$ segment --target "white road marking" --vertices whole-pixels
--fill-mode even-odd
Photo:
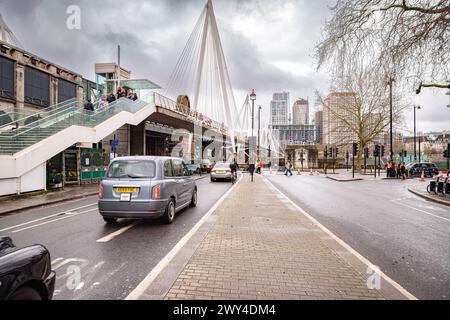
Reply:
[[[63,260],[65,258],[60,257],[56,259],[51,262],[51,264],[52,266],[57,263]]]
[[[0,230],[0,232],[2,232],[18,228],[26,225],[45,220],[55,217],[68,214],[68,213],[82,209],[95,205],[97,205],[97,203],[92,203],[94,204],[91,204],[75,208],[65,211],[54,214],[41,218],[33,220],[23,223],[16,225],[3,229]]]
[[[268,185],[273,187],[277,192],[285,197],[296,209],[310,220],[348,251],[370,268],[374,269],[374,265],[369,260],[364,257],[338,237],[309,214],[288,197],[276,187],[267,179],[264,179]],[[402,294],[410,300],[417,300],[417,298],[388,276],[381,271],[382,270],[377,271],[378,275],[395,288]]]
[[[92,209],[78,213],[74,213],[70,215],[66,216],[56,219],[51,220],[46,222],[41,223],[27,227],[12,231],[12,233],[16,233],[24,231],[30,229],[34,228],[51,223],[62,220],[74,217],[79,215],[88,213],[93,211],[97,211],[99,209],[95,208],[93,209]]]
[[[63,258],[57,258],[61,260],[57,261],[65,260],[61,263],[58,263],[58,264],[54,266],[52,264],[52,269],[55,271],[61,267],[70,263],[81,263],[81,264],[80,268],[84,268],[88,263],[88,260],[84,259],[76,258],[69,258],[64,260]]]
[[[395,202],[398,204],[405,207],[421,212],[434,217],[450,222],[450,219],[437,215],[428,212],[405,204],[400,202]]]
[[[108,235],[97,240],[96,241],[96,242],[103,243],[108,242],[118,236],[122,234],[135,226],[140,222],[138,221],[135,222],[114,232]]]
[[[239,184],[243,178],[243,175],[241,175],[239,180],[223,195],[197,223],[174,247],[151,271],[144,279],[124,300],[138,300],[139,298],[157,277],[161,272],[171,261],[181,249],[197,231],[207,220],[218,207],[224,200],[235,188]]]

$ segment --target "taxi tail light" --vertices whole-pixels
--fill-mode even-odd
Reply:
[[[152,199],[156,199],[157,200],[161,199],[161,186],[159,185],[157,185],[152,188]]]
[[[104,192],[103,188],[103,185],[101,184],[99,184],[98,195],[99,199],[102,199],[103,197],[103,190]]]

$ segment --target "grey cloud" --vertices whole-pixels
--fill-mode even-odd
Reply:
[[[90,79],[94,78],[94,63],[99,62],[111,62],[117,59],[117,43],[122,45],[122,64],[132,70],[134,77],[146,77],[164,86],[175,65],[200,14],[207,0],[136,0],[125,2],[121,0],[92,1],[87,0],[0,0],[0,12],[27,50],[79,73]],[[321,25],[330,14],[326,6],[334,4],[337,0],[308,1],[299,0],[213,0],[232,82],[234,89],[241,94],[252,88],[258,89],[261,104],[268,106],[272,92],[283,90],[291,91],[291,99],[308,95],[312,98],[316,87],[325,92],[328,88],[326,75],[320,74],[299,75],[277,69],[273,63],[279,60],[313,66],[314,61],[311,57],[313,47],[319,41]],[[235,22],[231,18],[238,16],[243,19],[256,17],[255,23],[276,28],[284,19],[272,13],[289,3],[293,4],[291,12],[287,12],[293,21],[288,25],[289,29],[257,39],[251,39],[245,30],[237,33],[231,24]],[[69,4],[79,5],[82,10],[82,30],[76,31],[68,30],[65,25],[67,17],[66,10]],[[450,110],[444,107],[444,111],[427,113],[427,121],[439,123],[439,127],[448,127]],[[271,52],[262,52],[262,44]]]

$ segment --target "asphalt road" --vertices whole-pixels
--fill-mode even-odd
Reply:
[[[270,181],[301,207],[336,235],[377,266],[386,274],[420,299],[450,299],[450,208],[424,200],[407,191],[407,186],[420,184],[417,179],[408,181],[394,180],[339,182],[328,179],[323,176],[310,176],[305,174],[300,176],[286,177],[282,175],[268,176]],[[421,183],[422,188],[426,187],[427,183]]]
[[[97,196],[37,209],[30,210],[7,216],[0,216],[0,234],[10,236],[17,246],[26,246],[38,243],[45,245],[51,253],[52,267],[57,273],[54,300],[90,299],[111,300],[124,299],[145,277],[153,268],[200,219],[231,186],[230,183],[211,183],[208,178],[197,180],[198,192],[198,206],[178,213],[173,224],[166,225],[156,220],[120,220],[117,226],[107,226],[97,211]]]

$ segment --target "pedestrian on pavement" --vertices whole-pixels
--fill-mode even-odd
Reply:
[[[255,164],[251,163],[250,165],[249,163],[249,166],[248,170],[251,176],[251,180],[253,183],[253,177],[255,170]]]
[[[391,177],[392,163],[392,162],[390,159],[387,163],[386,168],[386,176],[387,178]]]
[[[260,162],[259,159],[256,163],[256,173],[259,174],[262,172],[259,170],[261,170],[260,166]]]
[[[401,165],[401,172],[402,180],[405,180],[406,178],[406,167],[404,162],[402,162]]]
[[[400,161],[397,165],[396,176],[396,177],[398,180],[401,176],[401,163]]]
[[[236,159],[232,159],[234,160],[230,163],[230,168],[232,176],[232,183],[233,181],[235,182],[237,178],[237,173],[238,165],[236,161]]]
[[[293,174],[291,170],[292,170],[292,165],[290,161],[288,159],[286,166],[286,170],[285,175],[289,177],[290,176],[288,175],[293,176]]]

